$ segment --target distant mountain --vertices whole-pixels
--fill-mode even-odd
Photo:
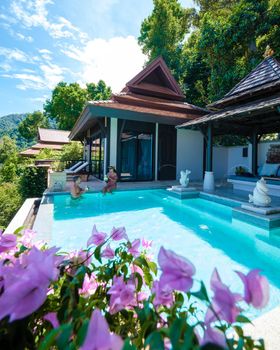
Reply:
[[[0,139],[4,136],[6,135],[10,137],[16,141],[17,145],[20,149],[27,147],[28,145],[25,140],[20,135],[18,131],[18,126],[21,121],[25,118],[27,114],[10,114],[0,118]]]

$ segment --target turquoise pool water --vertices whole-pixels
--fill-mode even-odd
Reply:
[[[226,206],[198,198],[182,200],[169,196],[166,190],[146,190],[144,191],[120,191],[104,197],[100,194],[87,194],[80,200],[73,201],[68,195],[60,195],[54,196],[54,215],[53,219],[51,244],[70,250],[86,247],[86,243],[94,224],[101,230],[109,233],[113,226],[125,226],[130,239],[142,237],[153,241],[153,252],[156,256],[158,250],[161,245],[186,257],[194,263],[197,269],[197,278],[203,280],[208,286],[210,277],[214,267],[217,267],[223,280],[235,290],[240,292],[241,282],[233,270],[239,270],[245,272],[253,268],[260,268],[270,281],[271,289],[271,297],[269,305],[264,312],[280,304],[280,231],[273,231],[269,232],[241,222],[231,220],[231,208]],[[250,316],[257,316],[254,311]]]

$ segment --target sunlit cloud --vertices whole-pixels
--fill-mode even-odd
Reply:
[[[81,71],[79,73],[81,83],[92,82],[96,82],[101,79],[111,86],[114,92],[118,92],[124,87],[125,83],[138,73],[143,67],[146,58],[138,44],[136,39],[132,35],[127,37],[115,37],[108,40],[100,39],[95,39],[87,42],[84,47],[69,46],[68,48],[62,49],[63,53],[69,57],[82,63]]]

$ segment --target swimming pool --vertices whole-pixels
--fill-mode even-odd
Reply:
[[[186,257],[194,263],[197,269],[197,278],[203,280],[208,285],[213,268],[217,267],[223,280],[234,290],[241,291],[241,282],[233,270],[239,270],[245,272],[253,268],[260,268],[270,281],[271,289],[271,297],[269,305],[263,312],[280,304],[280,231],[268,231],[231,219],[232,208],[200,198],[181,200],[169,195],[166,190],[142,190],[140,191],[120,191],[104,197],[99,193],[93,194],[87,194],[80,200],[71,200],[70,195],[53,195],[53,217],[50,240],[50,244],[69,250],[85,248],[87,240],[94,224],[103,232],[110,232],[112,226],[125,226],[130,240],[143,237],[153,241],[153,251],[155,256],[161,245]],[[250,316],[256,316],[255,312]]]

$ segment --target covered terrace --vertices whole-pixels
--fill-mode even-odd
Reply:
[[[221,99],[209,105],[211,113],[200,118],[183,123],[183,124],[177,127],[194,130],[198,130],[204,135],[206,146],[206,163],[204,181],[204,189],[210,191],[214,191],[213,156],[213,137],[223,135],[237,135],[246,137],[252,145],[252,167],[251,171],[253,176],[257,178],[258,172],[258,143],[263,135],[267,134],[280,132],[280,63],[274,58],[270,56],[266,58],[228,93]]]

